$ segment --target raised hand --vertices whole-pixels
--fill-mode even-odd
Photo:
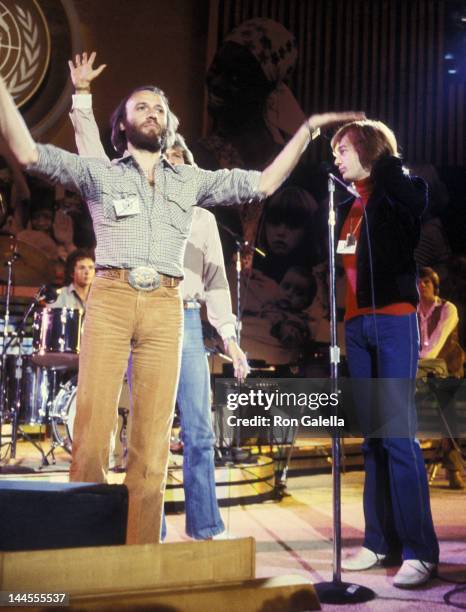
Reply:
[[[74,62],[70,59],[68,62],[70,70],[70,75],[74,86],[77,91],[89,91],[91,82],[102,73],[106,67],[105,63],[94,69],[93,65],[96,57],[96,53],[94,50],[89,57],[87,53],[83,51],[82,55],[76,54]]]
[[[313,115],[308,119],[308,124],[311,131],[315,130],[319,128],[323,128],[334,124],[343,123],[341,124],[365,119],[366,117],[365,113],[361,112],[348,111],[346,112],[332,112]]]

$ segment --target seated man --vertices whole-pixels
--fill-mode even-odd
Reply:
[[[92,253],[83,249],[77,249],[68,256],[66,263],[66,272],[65,281],[70,283],[61,289],[58,298],[51,306],[53,308],[64,308],[81,309],[85,311],[85,306],[91,285],[95,275],[95,259]]]
[[[420,297],[418,312],[421,342],[420,359],[445,359],[449,376],[463,378],[464,374],[464,369],[463,365],[465,357],[464,352],[459,343],[458,334],[458,326],[459,320],[456,305],[439,297],[440,278],[431,267],[422,267],[420,271],[419,289]],[[454,440],[445,437],[442,441],[443,465],[447,471],[450,488],[457,489],[463,489],[465,485],[462,478],[462,474],[464,466],[462,457]]]

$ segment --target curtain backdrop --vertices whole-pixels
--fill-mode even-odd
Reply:
[[[393,128],[403,149],[403,157],[411,162],[421,162],[439,165],[465,165],[465,142],[464,115],[465,111],[464,82],[454,82],[447,76],[445,66],[447,1],[437,0],[211,0],[207,54],[210,61],[226,34],[243,21],[258,16],[276,19],[296,35],[298,46],[298,63],[290,85],[306,113],[329,110],[362,109],[369,117],[383,120]],[[328,156],[328,145],[320,142],[311,152],[315,159]]]

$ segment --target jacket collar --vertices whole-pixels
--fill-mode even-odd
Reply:
[[[383,197],[383,193],[381,189],[375,186],[373,191],[369,198],[366,209],[367,210],[370,208]],[[355,201],[355,197],[351,195],[347,196],[349,197],[345,197],[345,199],[337,203],[336,208],[344,210],[349,207]]]

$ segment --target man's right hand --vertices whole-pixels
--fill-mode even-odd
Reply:
[[[102,64],[97,68],[92,68],[96,57],[96,53],[94,50],[89,57],[85,51],[82,55],[76,54],[74,63],[71,59],[68,63],[70,70],[70,76],[76,91],[82,93],[90,93],[90,85],[93,80],[101,74],[106,67],[106,64]]]

